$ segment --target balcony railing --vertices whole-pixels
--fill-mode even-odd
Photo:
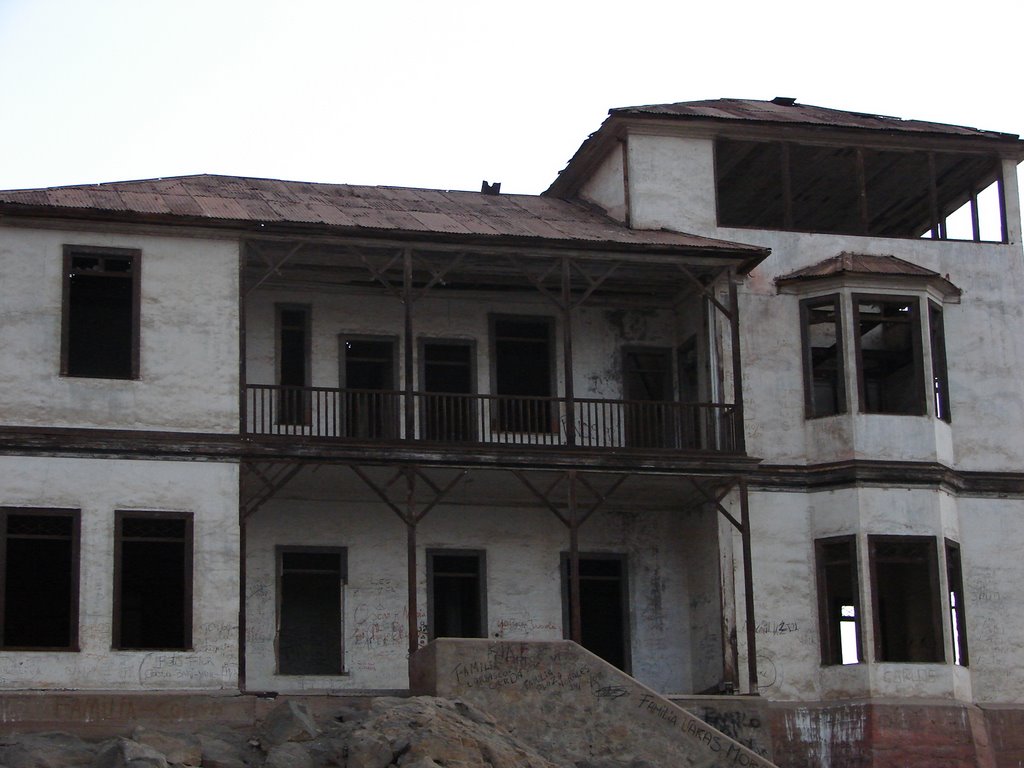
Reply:
[[[246,392],[248,435],[276,435],[358,441],[394,442],[410,440],[446,444],[509,444],[597,449],[619,449],[736,452],[738,423],[735,405],[584,398],[574,398],[570,414],[566,398],[413,392],[413,435],[405,434],[405,393],[400,391],[365,390],[265,385],[249,385]]]

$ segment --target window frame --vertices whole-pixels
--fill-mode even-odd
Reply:
[[[799,303],[803,368],[803,375],[805,410],[805,419],[824,418],[848,413],[848,407],[846,377],[846,357],[843,320],[844,308],[841,293],[832,293],[824,295],[801,299]],[[811,309],[832,304],[836,320],[836,343],[838,364],[836,374],[836,410],[831,413],[815,414],[814,399],[814,370],[810,331]]]
[[[346,623],[345,606],[349,572],[348,547],[333,546],[276,545],[274,549],[275,563],[275,623],[274,646],[274,674],[289,678],[302,677],[335,677],[347,674],[346,659]],[[284,554],[337,555],[339,560],[339,596],[338,615],[340,623],[339,629],[338,672],[285,672],[281,670],[281,639],[284,574]]]
[[[312,398],[309,390],[312,385],[312,306],[308,304],[286,303],[275,303],[275,381],[279,388],[276,412],[276,423],[283,426],[309,426],[312,421]],[[285,387],[300,386],[287,384],[282,381],[283,377],[284,348],[283,337],[286,326],[282,316],[286,312],[301,312],[303,316],[303,351],[304,383],[298,397],[289,402]],[[285,418],[286,412],[292,409],[296,410],[301,403],[301,418]]]
[[[969,667],[969,656],[966,614],[966,602],[963,581],[963,569],[960,543],[947,538],[944,541],[946,559],[947,595],[950,595],[951,603],[949,607],[950,631],[950,641],[953,663],[958,666]],[[952,600],[956,600],[955,609]]]
[[[490,394],[499,399],[491,404],[492,431],[526,434],[550,434],[557,433],[559,428],[556,403],[558,398],[557,345],[555,336],[556,322],[554,316],[544,315],[490,313],[488,317],[488,329]],[[548,351],[548,395],[516,395],[499,392],[499,386],[497,365],[499,337],[497,333],[497,323],[510,321],[533,323],[545,326]],[[546,428],[542,431],[504,428],[500,414],[500,404],[503,398],[517,398],[515,397],[547,399],[552,404],[547,406],[548,412],[544,420],[548,422]],[[525,420],[530,421],[534,417],[528,416]]]
[[[872,623],[874,635],[874,661],[881,663],[925,663],[944,664],[946,660],[946,647],[943,628],[945,622],[942,613],[940,596],[941,592],[938,562],[938,542],[936,536],[922,535],[906,535],[868,534],[869,569],[871,592],[872,614]],[[880,559],[877,551],[878,545],[889,543],[924,545],[927,556],[927,563],[930,598],[930,613],[932,637],[937,657],[930,659],[896,659],[884,658],[880,584],[878,569]]]
[[[81,510],[75,508],[16,507],[2,506],[0,510],[0,651],[51,652],[80,652],[80,624],[81,546]],[[8,645],[6,641],[7,607],[6,601],[8,522],[9,516],[67,517],[71,519],[71,554],[69,568],[71,583],[68,609],[69,641],[66,646],[20,646]]]
[[[821,665],[826,666],[853,666],[842,662],[842,651],[841,632],[834,633],[829,609],[830,595],[825,552],[826,547],[847,544],[849,549],[851,589],[854,600],[856,635],[856,648],[857,664],[864,663],[865,659],[863,643],[864,618],[860,592],[859,565],[857,537],[853,534],[815,539],[814,544],[816,580],[818,604],[819,642],[821,654]]]
[[[117,651],[171,651],[186,652],[194,649],[194,551],[195,544],[194,527],[194,514],[189,512],[134,510],[115,510],[113,568],[113,593],[111,649]],[[124,645],[122,637],[122,573],[123,569],[122,556],[125,538],[123,534],[123,520],[128,519],[148,519],[182,520],[185,524],[183,559],[182,565],[183,571],[183,639],[182,646],[144,647]]]
[[[141,315],[141,249],[119,248],[114,247],[64,244],[63,249],[62,297],[60,364],[60,375],[64,377],[126,381],[140,379]],[[130,260],[132,266],[130,278],[118,273],[102,275],[112,279],[131,279],[131,330],[128,342],[130,357],[129,376],[97,376],[71,372],[71,278],[74,272],[73,261],[76,256],[83,256],[100,258],[107,257]]]
[[[476,559],[478,564],[478,577],[479,592],[478,596],[480,624],[478,634],[471,636],[477,638],[488,638],[487,589],[487,566],[486,549],[465,549],[429,548],[425,550],[426,560],[427,618],[427,633],[428,641],[436,640],[435,597],[435,587],[434,582],[435,570],[434,561],[437,556],[446,557],[471,557]]]
[[[927,303],[928,317],[928,332],[931,361],[931,369],[932,397],[935,417],[949,424],[952,420],[947,351],[946,350],[945,323],[943,309],[936,301],[929,299]]]
[[[917,295],[853,292],[851,296],[851,333],[854,342],[858,397],[858,412],[865,414],[892,416],[923,416],[928,414],[923,349],[923,328],[921,307],[922,297]],[[917,407],[915,411],[889,412],[868,409],[865,372],[860,327],[861,323],[860,302],[875,303],[906,304],[915,308],[909,322],[910,326],[911,352],[913,357],[915,401]]]

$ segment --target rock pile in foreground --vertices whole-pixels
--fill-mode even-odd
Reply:
[[[131,736],[92,742],[64,733],[32,734],[0,737],[0,768],[174,768],[190,766],[205,768],[319,768],[326,765],[341,768],[561,768],[510,735],[491,716],[463,702],[428,697],[402,698],[378,698],[365,707],[341,707],[315,720],[304,705],[290,701],[281,702],[256,728],[244,730],[211,725],[192,733],[136,727]],[[589,766],[585,760],[576,765]]]

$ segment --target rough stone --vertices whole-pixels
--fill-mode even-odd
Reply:
[[[117,738],[101,750],[92,763],[92,768],[168,768],[166,757],[159,751],[147,745],[123,738]]]
[[[313,718],[308,709],[305,705],[288,699],[274,707],[261,724],[259,732],[261,742],[265,745],[275,746],[291,741],[307,741],[316,737],[319,733]]]
[[[302,745],[292,742],[287,742],[271,749],[264,764],[264,768],[314,768],[314,762],[310,754]]]
[[[203,768],[245,768],[246,764],[244,760],[242,750],[236,745],[222,739],[199,734],[201,746],[201,756]]]
[[[172,734],[161,731],[148,729],[139,726],[132,733],[132,740],[147,745],[163,753],[168,763],[173,766],[200,766],[202,762],[202,747],[198,738],[189,734]]]
[[[91,765],[96,756],[97,745],[87,743],[75,736],[60,732],[54,732],[7,737],[0,744],[0,763],[8,768],[68,768]]]

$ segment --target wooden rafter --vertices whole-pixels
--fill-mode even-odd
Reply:
[[[268,462],[264,464],[262,470],[259,464],[252,462],[242,462],[242,471],[250,474],[258,479],[262,483],[263,487],[241,501],[241,512],[243,519],[247,519],[285,487],[303,468],[305,464],[293,462]]]

